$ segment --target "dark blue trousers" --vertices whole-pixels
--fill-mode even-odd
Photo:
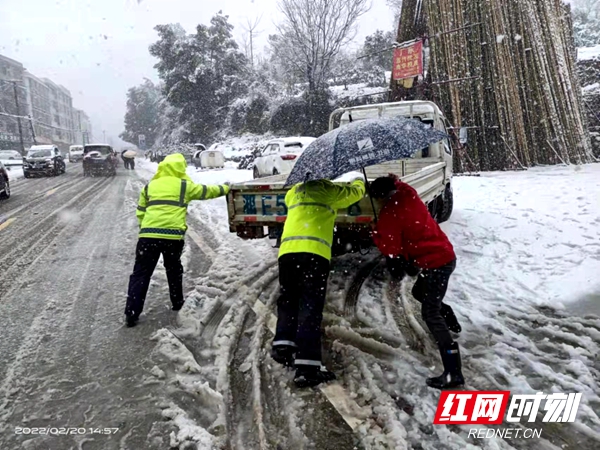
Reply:
[[[279,258],[279,270],[280,296],[278,300],[278,317],[276,334],[273,343],[274,347],[281,345],[292,346],[297,348],[295,364],[321,366],[321,328],[329,271],[329,262],[326,258],[310,253],[294,253],[284,255]]]
[[[125,311],[126,316],[136,318],[140,315],[143,309],[151,277],[162,253],[168,282],[171,302],[175,306],[183,305],[183,267],[181,263],[181,256],[184,246],[184,240],[157,239],[151,238],[139,238],[136,249],[136,256],[134,269],[129,281],[128,296]]]

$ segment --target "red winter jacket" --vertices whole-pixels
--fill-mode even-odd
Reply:
[[[401,256],[417,267],[424,269],[432,269],[439,268],[453,261],[456,257],[452,245],[437,223],[430,214],[426,206],[412,187],[402,181],[396,181],[397,192],[390,197],[380,212],[379,219],[372,238],[382,254],[390,257]]]

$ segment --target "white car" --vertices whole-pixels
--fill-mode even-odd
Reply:
[[[289,137],[287,138],[275,139],[268,142],[266,146],[261,150],[260,154],[255,160],[253,164],[253,174],[255,179],[266,176],[270,176],[280,174],[289,174],[302,153],[316,138],[310,137]]]
[[[203,151],[196,151],[192,158],[192,162],[196,168],[206,169],[217,168],[224,168],[225,164],[225,157],[221,151],[211,150],[207,150]]]
[[[0,150],[0,162],[2,162],[8,171],[12,168],[22,168],[23,164],[23,157],[19,151],[13,150]]]
[[[82,145],[71,145],[69,151],[68,156],[69,162],[73,163],[74,162],[81,161],[83,160],[84,152],[84,146]]]

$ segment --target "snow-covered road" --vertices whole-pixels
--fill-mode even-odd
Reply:
[[[595,166],[539,168],[525,172],[484,174],[480,177],[456,177],[455,182],[456,207],[452,219],[443,226],[456,248],[459,260],[447,298],[458,313],[464,330],[460,339],[469,389],[508,390],[516,393],[555,392],[583,392],[583,399],[576,425],[544,426],[543,440],[478,440],[468,437],[468,427],[431,426],[440,393],[425,387],[423,378],[439,371],[439,357],[421,323],[418,306],[409,294],[412,279],[403,286],[391,286],[375,252],[367,256],[349,255],[333,261],[325,324],[330,365],[335,368],[344,387],[367,417],[353,434],[323,397],[307,397],[291,388],[291,374],[279,368],[268,355],[270,337],[267,325],[269,317],[251,310],[257,297],[271,306],[277,297],[276,254],[269,241],[242,241],[228,231],[226,209],[221,200],[195,204],[191,213],[210,230],[212,266],[206,275],[195,280],[191,300],[179,318],[180,351],[202,363],[195,384],[206,382],[223,397],[220,413],[225,436],[215,436],[213,444],[225,441],[233,448],[351,448],[466,448],[597,448],[600,442],[599,397],[600,283],[600,166]],[[237,171],[191,171],[193,179],[206,183],[249,178],[251,174]],[[351,284],[364,267],[368,276],[354,303]],[[159,333],[159,344],[171,349],[177,344],[170,334]]]
[[[170,395],[166,387],[151,374],[154,344],[150,339],[153,332],[169,324],[173,315],[165,303],[155,302],[149,305],[146,323],[134,334],[122,326],[122,317],[128,277],[131,269],[136,235],[135,207],[140,188],[143,184],[133,172],[120,171],[116,178],[83,178],[80,165],[70,165],[66,175],[54,178],[25,179],[13,182],[11,199],[0,204],[0,216],[5,227],[0,231],[0,449],[119,449],[169,448],[169,432],[178,429],[162,415],[170,405]],[[48,428],[77,428],[74,435],[44,435]],[[115,435],[98,434],[106,428],[119,428]],[[39,429],[25,436],[17,427]],[[152,287],[153,297],[161,297],[165,291]]]
[[[511,449],[597,449],[600,445],[600,278],[600,166],[538,168],[529,171],[454,178],[455,213],[444,226],[458,253],[458,265],[447,296],[464,328],[460,338],[467,389],[510,390],[515,393],[583,392],[576,424],[542,424],[542,440],[478,439],[468,437],[469,426],[432,426],[439,393],[424,386],[424,377],[439,372],[439,358],[420,319],[416,302],[409,296],[411,279],[402,286],[391,285],[376,253],[344,256],[333,261],[325,320],[327,363],[338,373],[340,386],[351,399],[358,425],[352,429],[319,391],[296,391],[291,374],[274,363],[268,354],[272,325],[271,309],[277,297],[277,252],[268,240],[243,241],[229,231],[224,199],[192,203],[184,254],[186,305],[177,317],[169,309],[164,270],[156,271],[140,327],[125,330],[120,322],[136,236],[135,209],[138,193],[157,166],[141,160],[135,172],[121,171],[115,179],[83,179],[72,169],[65,178],[15,181],[11,200],[0,204],[1,220],[16,219],[0,231],[0,362],[0,448],[53,449],[162,449],[166,448],[295,449]],[[120,427],[117,435],[21,436],[13,431],[18,427]],[[252,177],[248,170],[199,171],[188,169],[197,182],[241,181]]]

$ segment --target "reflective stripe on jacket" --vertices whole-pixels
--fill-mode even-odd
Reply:
[[[365,183],[359,179],[347,186],[341,186],[327,180],[317,180],[298,184],[288,191],[285,200],[288,212],[281,241],[279,256],[291,253],[313,253],[331,260],[331,249],[333,242],[334,223],[337,216],[337,210],[349,207],[363,198],[365,194]]]
[[[187,207],[190,201],[210,199],[226,195],[229,191],[229,187],[225,185],[202,185],[193,183],[185,173],[186,163],[183,155],[175,154],[167,157],[159,166],[159,170],[153,179],[141,192],[136,213],[140,227],[139,237],[148,238],[157,238],[179,240],[184,238],[187,227],[186,223]]]

